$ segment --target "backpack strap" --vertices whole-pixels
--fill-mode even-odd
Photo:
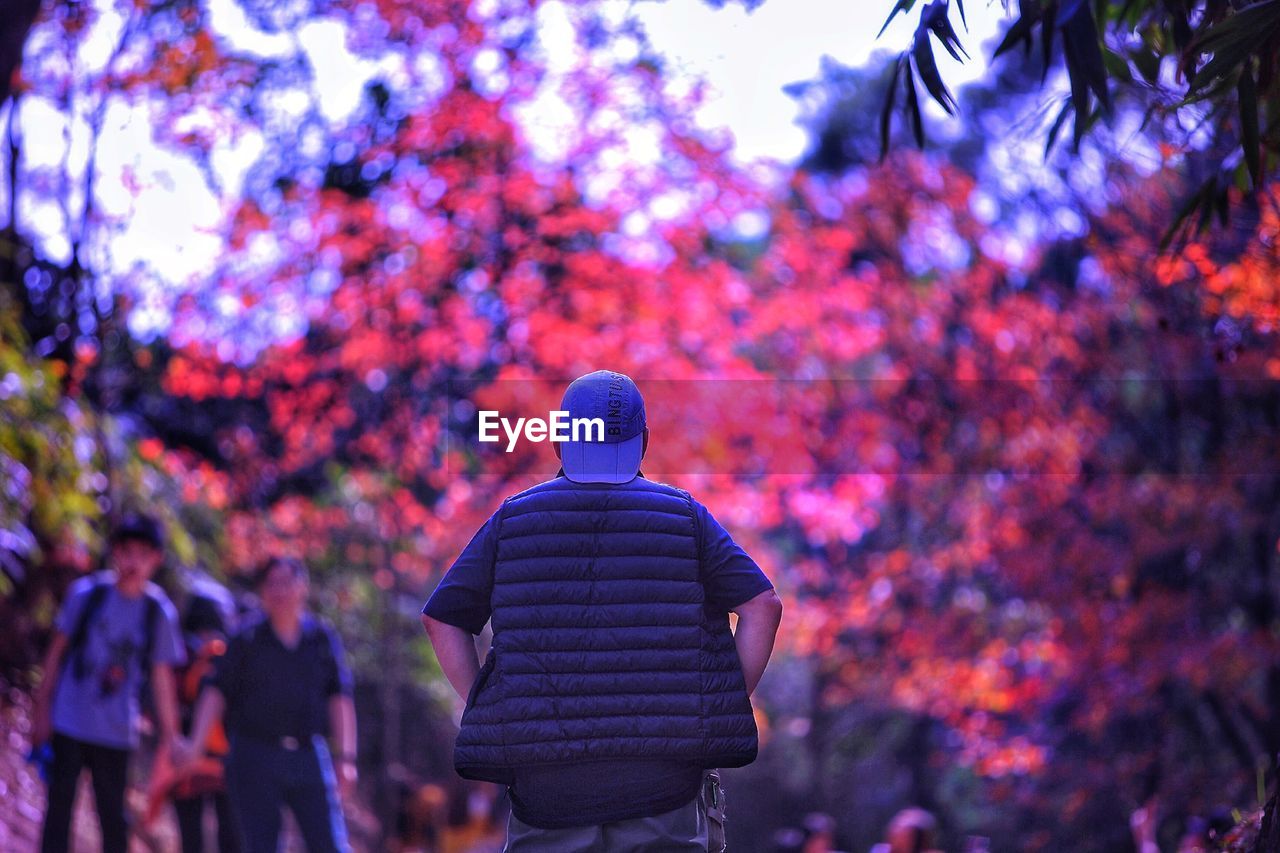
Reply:
[[[86,601],[78,616],[68,643],[69,652],[71,656],[73,673],[77,680],[83,680],[88,675],[84,652],[84,648],[89,626],[93,617],[101,608],[113,584],[108,580],[100,580],[95,582],[89,593]],[[140,651],[144,676],[153,653],[156,634],[156,623],[163,613],[160,603],[151,595],[144,593],[146,601],[144,612],[144,633],[143,644]]]
[[[154,650],[156,634],[156,621],[164,615],[159,601],[154,597],[144,592],[146,600],[144,615],[144,637],[141,652],[141,662],[144,674],[148,672]]]
[[[108,581],[98,580],[90,590],[78,616],[68,643],[71,655],[72,673],[77,680],[84,680],[88,675],[84,652],[84,647],[88,627],[93,617],[102,606],[111,586]]]

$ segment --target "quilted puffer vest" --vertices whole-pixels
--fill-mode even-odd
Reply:
[[[664,758],[701,763],[703,767],[739,767],[756,760],[758,746],[757,730],[727,614],[704,603],[695,515],[688,492],[639,477],[625,484],[578,483],[559,477],[508,498],[498,510],[496,559],[492,599],[493,644],[468,695],[454,751],[454,766],[461,777],[511,784],[511,768],[533,764],[627,758]]]

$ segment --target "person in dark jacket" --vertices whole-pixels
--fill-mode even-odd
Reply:
[[[196,707],[190,742],[175,763],[188,764],[200,757],[214,721],[222,716],[230,746],[226,762],[226,785],[245,853],[276,853],[284,805],[292,811],[310,853],[330,853],[350,850],[340,798],[354,794],[356,739],[352,680],[340,639],[332,627],[306,610],[309,587],[306,568],[300,561],[274,556],[266,561],[254,580],[265,615],[247,622],[231,639],[206,680]],[[331,734],[337,748],[332,755],[324,735]]]
[[[554,445],[563,467],[555,478],[504,500],[455,561],[423,607],[422,619],[445,674],[466,702],[452,758],[459,776],[505,784],[511,802],[506,851],[650,850],[724,850],[724,796],[718,770],[747,765],[757,757],[758,734],[749,697],[764,672],[780,622],[782,606],[771,582],[704,507],[685,490],[648,480],[638,469],[649,439],[642,396],[629,376],[597,370],[570,383],[561,407],[573,419],[600,419],[603,430]],[[492,619],[493,642],[482,665],[474,639]],[[730,632],[728,613],[738,613],[737,632]]]

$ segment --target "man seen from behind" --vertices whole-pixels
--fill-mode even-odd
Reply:
[[[759,740],[749,696],[764,673],[780,622],[782,605],[769,579],[700,502],[684,490],[647,479],[638,469],[649,439],[643,400],[634,381],[622,374],[602,369],[571,382],[561,406],[573,418],[600,418],[605,424],[603,439],[556,443],[563,467],[555,478],[505,499],[455,561],[423,608],[422,619],[445,675],[466,701],[453,758],[460,776],[506,784],[512,808],[505,851],[724,850],[724,808],[719,768],[745,766],[756,758]],[[493,642],[482,665],[473,639],[492,618]],[[738,613],[737,632],[730,632],[728,613]]]

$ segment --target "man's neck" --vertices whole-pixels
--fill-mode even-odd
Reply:
[[[124,598],[131,599],[140,597],[144,591],[144,584],[124,583],[117,577],[114,585],[116,590],[117,594]]]
[[[568,478],[562,465],[553,479],[558,478]],[[643,473],[642,470],[638,470],[636,476],[643,479],[647,479]]]
[[[270,616],[269,621],[273,630],[284,645],[291,647],[295,646],[299,639],[301,631],[301,613],[283,613]]]

